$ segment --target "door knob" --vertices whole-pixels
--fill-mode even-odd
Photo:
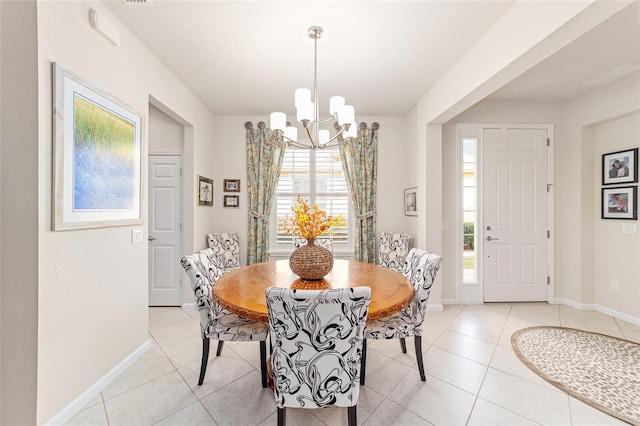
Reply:
[[[152,236],[149,236],[148,239],[149,241],[153,241],[157,239],[156,238]]]
[[[485,238],[486,240],[487,241],[499,240],[498,238],[494,238],[490,236],[488,236]]]

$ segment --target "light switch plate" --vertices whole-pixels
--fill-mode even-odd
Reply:
[[[132,244],[139,243],[141,243],[143,239],[143,228],[133,228],[131,231],[131,240]]]
[[[622,233],[625,234],[637,234],[637,224],[623,224]]]

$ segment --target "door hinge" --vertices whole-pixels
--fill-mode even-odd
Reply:
[[[550,144],[550,138],[547,138],[547,145],[549,148]]]
[[[550,278],[551,277],[547,276],[547,285],[550,285]]]
[[[552,186],[552,184],[547,184],[547,192],[549,193]]]
[[[180,168],[180,175],[182,178],[183,174],[183,170],[184,169]]]
[[[547,238],[550,238],[550,230],[547,230]]]

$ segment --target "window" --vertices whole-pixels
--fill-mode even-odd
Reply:
[[[351,214],[347,184],[342,165],[338,147],[330,149],[315,150],[287,148],[284,157],[280,177],[276,191],[276,199],[272,213],[270,250],[290,251],[293,246],[293,237],[278,229],[283,223],[285,217],[292,214],[291,209],[299,195],[308,200],[312,207],[315,203],[329,215],[343,215],[346,225],[342,227],[334,228],[332,233],[334,251],[353,251],[353,245],[350,232]]]
[[[477,138],[463,138],[462,143],[462,150],[463,154],[462,163],[462,177],[463,235],[463,283],[477,283],[477,266],[476,262],[477,256],[476,244],[477,212]]]

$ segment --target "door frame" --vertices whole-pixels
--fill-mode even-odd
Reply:
[[[549,138],[547,161],[547,180],[548,184],[547,199],[547,222],[550,235],[547,241],[547,272],[549,279],[547,289],[547,303],[553,303],[555,291],[554,254],[554,243],[555,239],[554,224],[554,168],[554,153],[555,141],[553,124],[513,124],[477,123],[457,123],[455,140],[456,146],[456,165],[455,192],[456,196],[455,209],[455,269],[454,273],[455,285],[455,304],[484,304],[483,262],[478,262],[478,259],[484,259],[483,246],[477,242],[478,236],[483,234],[479,231],[484,229],[483,208],[483,181],[484,165],[482,152],[483,134],[484,129],[506,128],[515,129],[545,129]],[[463,284],[463,254],[462,179],[462,151],[461,147],[463,137],[476,137],[479,143],[476,150],[477,180],[477,191],[476,195],[477,215],[477,223],[474,230],[476,243],[477,282],[473,284]]]
[[[147,154],[148,159],[153,156],[176,156],[180,157],[181,175],[181,198],[180,202],[181,210],[180,235],[180,252],[184,252],[185,242],[185,211],[184,207],[185,193],[184,165],[185,161],[185,154],[183,151],[175,150],[170,150],[166,151],[149,151]],[[185,304],[184,285],[184,272],[179,274],[179,280],[178,284],[180,289],[179,293],[180,297],[179,306],[183,306]],[[152,213],[150,203],[148,202],[147,216],[146,219],[148,228],[149,217]],[[147,291],[150,291],[151,281],[151,275],[147,272]],[[150,270],[151,262],[150,256],[147,257],[147,271]],[[149,199],[151,188],[150,184],[148,184],[146,198]],[[147,172],[147,181],[149,174],[149,169]],[[149,229],[147,229],[147,236],[149,232]]]

